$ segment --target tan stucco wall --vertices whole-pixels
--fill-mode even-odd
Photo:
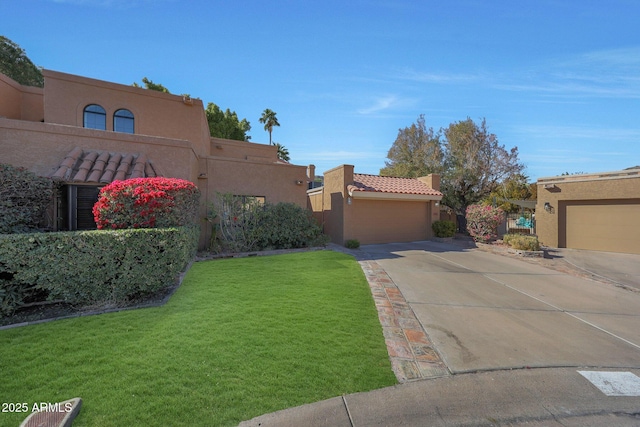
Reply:
[[[349,215],[345,209],[347,202],[346,193],[347,195],[346,185],[353,182],[354,165],[342,165],[324,172],[324,182],[322,203],[324,224],[324,233],[331,237],[332,242],[339,244],[344,244],[345,238],[345,224],[349,219]]]
[[[562,237],[566,226],[566,207],[574,202],[585,201],[593,201],[595,205],[608,202],[615,204],[617,200],[640,199],[640,175],[630,175],[628,171],[621,171],[599,174],[579,175],[542,178],[537,181],[536,232],[542,244],[552,247],[564,246],[566,243]],[[544,209],[545,203],[549,203],[551,207],[550,212]],[[617,221],[613,216],[610,221]]]
[[[113,114],[119,109],[128,109],[134,114],[135,134],[158,136],[166,138],[189,140],[197,154],[209,155],[209,133],[202,101],[194,98],[188,103],[183,102],[183,97],[140,88],[47,70],[42,70],[45,78],[44,117],[45,122],[83,127],[83,113],[86,106],[92,104],[98,104],[106,110],[106,131],[113,131]]]
[[[39,121],[44,119],[43,88],[24,86],[19,84],[10,78],[0,73],[0,117],[20,120]]]
[[[273,145],[260,144],[248,142],[224,139],[211,137],[209,155],[213,157],[220,157],[244,160],[250,160],[258,162],[273,163],[277,161],[277,147]]]
[[[311,211],[312,215],[316,220],[320,224],[324,230],[325,223],[324,219],[323,204],[324,190],[323,187],[321,187],[307,191],[307,208]]]
[[[24,167],[41,176],[50,176],[73,148],[78,147],[86,149],[125,153],[144,153],[157,165],[164,176],[186,179],[195,182],[197,177],[197,158],[188,141],[108,132],[50,124],[4,119],[0,119],[0,162]]]

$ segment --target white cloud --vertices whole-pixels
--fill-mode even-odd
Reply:
[[[579,55],[574,55],[559,61],[555,61],[551,64],[541,65],[539,69],[514,77],[505,76],[493,87],[504,90],[522,92],[533,92],[540,95],[562,98],[589,97],[624,99],[640,99],[640,46],[631,48],[617,49],[590,52]]]
[[[378,152],[368,151],[351,151],[341,150],[339,151],[322,151],[312,152],[314,151],[296,153],[297,157],[308,159],[312,159],[313,161],[324,162],[329,162],[350,161],[364,159],[377,159],[384,158],[385,155]]]
[[[604,141],[612,141],[631,142],[636,143],[640,138],[640,129],[612,128],[599,128],[584,126],[539,125],[541,126],[520,126],[515,129],[516,132],[536,138],[553,140],[586,139]]]
[[[394,95],[385,95],[387,96],[371,97],[368,106],[357,109],[356,112],[361,115],[373,115],[387,112],[400,110],[413,107],[417,102],[415,98],[401,97]]]
[[[364,115],[376,113],[392,108],[398,105],[398,98],[392,95],[384,97],[375,99],[373,105],[370,105],[369,107],[358,109],[358,113]]]
[[[423,72],[408,68],[403,68],[398,74],[397,78],[404,80],[408,80],[423,83],[437,83],[454,84],[475,82],[483,78],[481,75],[467,74],[444,73]]]

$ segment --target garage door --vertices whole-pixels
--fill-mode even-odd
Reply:
[[[428,239],[430,228],[428,221],[430,217],[429,202],[405,201],[361,200],[355,200],[353,204],[353,213],[352,220],[346,228],[345,233],[345,238],[357,238],[361,244],[368,244],[417,241]]]
[[[560,230],[560,246],[570,248],[613,252],[634,253],[640,254],[640,200],[635,199],[631,200],[566,202],[564,212],[565,220],[560,223],[564,222],[565,232],[565,244],[562,246],[562,230]]]

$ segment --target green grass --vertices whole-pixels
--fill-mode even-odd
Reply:
[[[59,321],[0,331],[0,402],[55,402],[82,396],[83,407],[73,427],[142,425],[149,426],[200,426],[233,425],[261,414],[354,392],[364,391],[395,384],[379,322],[367,283],[358,264],[350,256],[328,251],[319,251],[276,256],[200,262],[193,265],[180,288],[165,306]],[[16,426],[27,415],[0,413],[0,426]]]

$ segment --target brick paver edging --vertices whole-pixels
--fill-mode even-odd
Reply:
[[[426,332],[416,317],[412,309],[395,283],[382,267],[366,253],[360,250],[352,250],[336,244],[330,243],[328,249],[348,254],[354,256],[360,265],[371,290],[381,325],[393,371],[400,383],[415,380],[440,377],[451,374],[434,348]]]
[[[449,375],[448,369],[434,349],[428,336],[401,292],[393,281],[377,262],[369,260],[360,260],[359,263],[369,284],[378,313],[393,370],[399,382],[403,383],[412,380],[438,377]]]

